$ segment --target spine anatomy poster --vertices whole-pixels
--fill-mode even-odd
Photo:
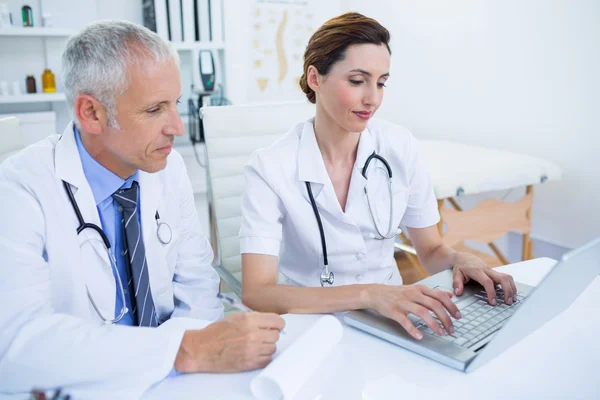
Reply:
[[[250,75],[248,93],[251,101],[265,102],[270,101],[291,101],[305,98],[299,86],[298,82],[303,71],[303,55],[309,39],[316,28],[314,24],[315,19],[308,0],[255,0],[251,9],[250,24]]]

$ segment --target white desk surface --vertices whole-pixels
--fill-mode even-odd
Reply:
[[[342,341],[318,368],[298,394],[295,399],[325,400],[332,399],[363,399],[367,400],[392,399],[441,399],[445,398],[476,399],[600,399],[600,308],[600,275],[568,309],[479,369],[467,374],[455,370],[345,325]],[[145,399],[253,399],[249,383],[258,371],[238,374],[192,374],[168,378],[146,393]],[[516,281],[535,286],[556,262],[546,258],[509,265],[499,270],[513,274]],[[281,338],[291,340],[319,317],[312,315],[293,316],[294,329]]]

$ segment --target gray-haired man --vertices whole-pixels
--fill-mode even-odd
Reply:
[[[53,135],[7,160],[0,168],[0,305],[0,392],[28,392],[32,387],[51,388],[61,386],[76,397],[86,391],[110,392],[113,397],[139,397],[149,386],[174,372],[229,372],[260,368],[270,362],[284,320],[273,314],[239,314],[220,321],[223,309],[216,297],[219,279],[211,264],[213,256],[209,243],[200,233],[190,181],[181,157],[172,150],[173,138],[184,133],[176,105],[182,93],[176,52],[157,35],[144,28],[127,22],[104,22],[92,24],[69,40],[62,58],[67,99],[75,119],[61,136]]]

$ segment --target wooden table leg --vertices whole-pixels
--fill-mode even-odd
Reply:
[[[524,233],[522,239],[522,261],[533,259],[533,248],[530,236],[530,233]],[[531,218],[532,204],[526,212],[526,218],[531,226]],[[534,186],[530,185],[526,187],[525,195],[533,194],[533,187]]]
[[[422,279],[429,276],[429,274],[420,263],[417,256],[408,252],[405,252],[405,254],[411,264],[419,273],[421,275]],[[402,240],[404,244],[411,245],[412,245],[410,241],[403,232],[399,235]]]

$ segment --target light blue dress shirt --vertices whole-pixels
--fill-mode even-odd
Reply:
[[[78,129],[74,126],[75,137],[85,176],[92,190],[101,222],[102,228],[109,241],[114,252],[117,264],[117,269],[122,281],[127,307],[129,311],[118,323],[124,325],[134,325],[135,320],[132,311],[132,304],[128,286],[129,276],[126,259],[123,254],[124,243],[123,238],[123,231],[121,223],[122,213],[118,211],[118,204],[112,199],[112,194],[121,189],[130,188],[134,180],[139,182],[137,172],[126,180],[124,180],[107,169],[96,161],[87,151],[82,143]],[[122,309],[122,303],[117,281],[115,276],[117,287],[115,307],[115,316],[119,315]],[[139,206],[139,192],[138,194],[138,210],[137,217],[141,228]]]

